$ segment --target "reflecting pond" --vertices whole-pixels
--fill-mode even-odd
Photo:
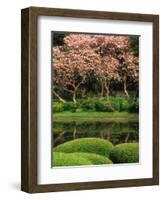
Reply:
[[[138,122],[117,122],[119,121],[113,122],[102,122],[97,121],[89,122],[85,121],[80,122],[72,121],[70,122],[53,122],[53,147],[54,147],[65,142],[79,138],[94,137],[96,137],[106,139],[110,141],[114,144],[118,144],[128,142],[126,143],[133,142],[138,142],[139,138],[139,126]]]

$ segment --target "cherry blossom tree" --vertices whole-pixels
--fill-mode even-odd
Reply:
[[[99,61],[100,61],[99,65],[95,65],[93,70],[96,75],[97,76],[101,86],[101,97],[110,95],[109,94],[109,88],[110,82],[111,80],[116,78],[118,74],[117,74],[115,69],[118,65],[118,60],[114,58],[112,54],[110,53],[117,48],[115,45],[115,40],[117,46],[118,44],[120,49],[121,48],[127,47],[128,41],[127,39],[126,41],[126,37],[122,37],[118,36],[119,37],[113,36],[95,35],[71,34],[71,35],[65,38],[65,43],[68,48],[77,50],[80,49],[80,51],[84,51],[89,49],[93,54],[95,53],[99,55]],[[94,61],[95,60],[90,61],[93,63]],[[115,51],[114,54],[116,54]]]
[[[124,52],[120,54],[119,54],[117,59],[119,60],[119,65],[117,69],[120,79],[123,83],[124,93],[128,98],[129,96],[127,89],[127,81],[138,82],[139,76],[139,62],[138,57],[135,57],[133,53],[134,52]]]
[[[85,83],[86,77],[88,73],[92,70],[94,70],[100,66],[100,56],[89,49],[84,51],[77,50],[63,51],[62,50],[62,49],[58,47],[54,47],[53,49],[54,57],[53,67],[54,71],[54,85],[62,87],[62,89],[72,94],[72,98],[75,104],[76,100],[77,92],[80,86]],[[62,102],[64,102],[63,98],[62,98],[54,91],[54,95],[58,97]],[[55,87],[54,90],[55,91]]]
[[[122,81],[124,86],[124,92],[127,97],[129,96],[127,89],[127,80],[138,81],[138,58],[130,50],[130,40],[129,36],[112,36],[99,35],[77,34],[70,34],[64,38],[64,45],[54,47],[53,52],[54,86],[54,95],[59,98],[62,102],[66,102],[56,91],[56,87],[60,87],[60,89],[64,90],[72,94],[72,98],[75,104],[76,102],[77,93],[80,88],[80,86],[86,82],[86,77],[91,73],[95,74],[101,87],[101,96],[108,96],[109,94],[110,81],[115,80]]]
[[[128,98],[129,96],[127,89],[127,82],[128,80],[132,80],[134,82],[138,81],[138,75],[139,71],[138,66],[138,57],[135,56],[133,52],[130,51],[130,37],[128,36],[95,36],[97,40],[96,47],[95,45],[96,51],[96,52],[100,54],[102,58],[102,59],[106,58],[106,64],[109,65],[109,68],[104,64],[105,73],[103,76],[104,79],[103,84],[105,85],[105,89],[107,92],[107,96],[108,94],[109,85],[106,85],[107,81],[109,83],[107,79],[111,80],[115,80],[122,81],[123,83],[124,93]]]

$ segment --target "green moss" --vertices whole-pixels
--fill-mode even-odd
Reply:
[[[112,164],[112,161],[107,158],[103,156],[98,155],[93,153],[69,153],[53,152],[53,166],[69,166],[90,165],[108,164]]]
[[[86,158],[82,157],[83,156],[76,155],[72,153],[73,154],[66,153],[57,152],[53,153],[53,166],[73,166],[88,165],[92,165],[92,162]]]
[[[110,154],[110,158],[113,162],[114,163],[134,163],[139,161],[139,144],[137,143],[124,143],[122,144],[116,145],[113,149]]]
[[[98,138],[80,138],[82,139],[78,139],[63,143],[64,144],[59,145],[53,149],[57,152],[61,152],[68,153],[80,152],[93,153],[101,155],[108,157],[109,157],[110,152],[113,148],[113,147],[112,143],[107,140],[102,139]]]
[[[94,165],[103,164],[112,164],[112,161],[109,159],[107,157],[92,153],[70,153],[84,158],[85,158],[92,162]]]

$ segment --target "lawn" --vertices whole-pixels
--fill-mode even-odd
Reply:
[[[53,114],[53,121],[91,121],[114,122],[116,121],[121,122],[138,122],[139,116],[137,113],[119,112],[83,112],[85,111],[79,112],[72,112],[64,111],[66,112],[62,112]]]

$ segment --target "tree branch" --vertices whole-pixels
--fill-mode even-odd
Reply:
[[[61,97],[60,96],[57,92],[53,90],[53,94],[62,102],[65,103],[66,101]]]

